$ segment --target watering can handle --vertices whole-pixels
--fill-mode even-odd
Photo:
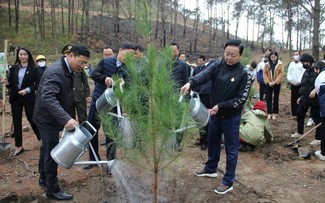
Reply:
[[[122,79],[122,82],[119,82],[119,87],[122,93],[123,91],[123,86],[124,82]],[[113,79],[111,88],[113,88],[114,87],[116,82],[115,82]],[[120,78],[119,80],[121,80]]]
[[[63,128],[62,134],[61,134],[60,138],[63,138],[68,132],[66,128]],[[75,129],[78,128],[78,125],[74,124],[73,125]]]
[[[181,94],[178,102],[181,102],[182,101],[184,96],[182,95]]]
[[[119,100],[117,100],[117,115],[120,117],[122,117],[122,114]]]
[[[192,98],[194,94],[195,96],[196,94],[196,96],[201,102],[200,98],[199,93],[195,91],[191,91],[190,94]]]
[[[84,121],[81,125],[82,127],[84,124],[88,124],[86,125],[91,128],[94,132],[95,133],[91,136],[94,136],[95,135],[97,131],[88,121]]]

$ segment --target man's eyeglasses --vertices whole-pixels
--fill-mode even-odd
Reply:
[[[77,59],[81,66],[82,65],[87,65],[88,62],[84,62],[80,60],[78,56],[76,56]]]

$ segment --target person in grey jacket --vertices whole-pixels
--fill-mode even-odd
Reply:
[[[39,184],[42,187],[46,187],[46,193],[47,197],[59,200],[69,200],[73,198],[73,195],[61,191],[57,175],[57,170],[58,164],[53,159],[50,153],[55,146],[59,143],[59,132],[65,128],[68,130],[73,130],[74,126],[78,124],[74,118],[74,96],[73,89],[74,71],[78,72],[83,71],[83,69],[88,62],[90,55],[89,51],[85,46],[77,45],[71,48],[66,57],[62,57],[54,63],[50,67],[42,76],[36,95],[36,101],[33,115],[33,119],[39,129],[42,142],[42,145],[40,149],[39,170],[40,175]]]
[[[212,79],[210,103],[212,108],[208,110],[211,116],[209,123],[208,136],[208,160],[205,165],[205,168],[201,171],[195,172],[195,176],[200,176],[217,177],[217,173],[218,163],[220,159],[221,143],[222,134],[224,137],[224,142],[226,153],[226,171],[222,182],[214,191],[215,193],[224,194],[232,190],[233,190],[233,182],[235,178],[235,172],[238,158],[239,136],[239,129],[242,111],[245,103],[248,97],[252,81],[249,75],[244,69],[244,66],[240,63],[240,59],[243,52],[244,48],[240,40],[230,40],[225,44],[224,51],[224,59],[212,63],[203,71],[194,77],[186,84],[181,89],[181,94],[185,95],[191,89]]]

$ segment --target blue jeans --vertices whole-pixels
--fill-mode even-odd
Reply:
[[[241,114],[240,114],[227,118],[223,118],[212,116],[209,122],[208,135],[208,161],[206,162],[204,170],[207,172],[216,172],[220,158],[221,146],[221,142],[222,134],[224,134],[224,143],[226,154],[226,172],[223,178],[223,185],[232,185],[235,178],[235,172],[237,164],[239,143],[239,129],[241,117]]]

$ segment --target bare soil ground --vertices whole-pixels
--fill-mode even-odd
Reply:
[[[238,163],[236,180],[234,184],[234,190],[224,195],[217,195],[213,191],[221,181],[225,165],[225,154],[222,150],[222,159],[219,165],[219,176],[215,178],[194,177],[193,171],[202,169],[206,160],[207,152],[194,145],[195,141],[186,148],[182,149],[181,155],[175,166],[176,170],[175,189],[177,197],[175,201],[171,200],[169,202],[197,203],[202,202],[264,202],[325,202],[324,186],[325,182],[325,163],[316,159],[312,153],[320,147],[312,147],[310,155],[306,158],[300,158],[297,151],[284,146],[294,140],[288,136],[296,130],[296,122],[290,119],[290,91],[283,85],[280,97],[280,111],[277,121],[271,121],[274,138],[272,143],[263,145],[252,152],[240,153]],[[33,131],[23,132],[25,152],[16,157],[7,157],[5,152],[0,152],[0,202],[57,202],[46,198],[45,193],[38,185],[38,165],[39,147]],[[106,166],[83,171],[82,166],[73,166],[69,171],[59,167],[59,179],[63,190],[74,194],[74,198],[71,202],[121,202],[118,197],[114,179],[114,173],[112,177],[106,173]],[[10,130],[11,119],[9,103],[6,109],[6,131]],[[300,146],[309,146],[310,141],[315,137],[312,133],[300,142]],[[5,139],[14,147],[14,138]],[[100,146],[101,154],[105,157],[105,147]],[[29,126],[25,118],[22,125]],[[87,160],[87,154],[81,158]],[[102,132],[99,138],[104,139]],[[305,132],[310,129],[306,127]]]

